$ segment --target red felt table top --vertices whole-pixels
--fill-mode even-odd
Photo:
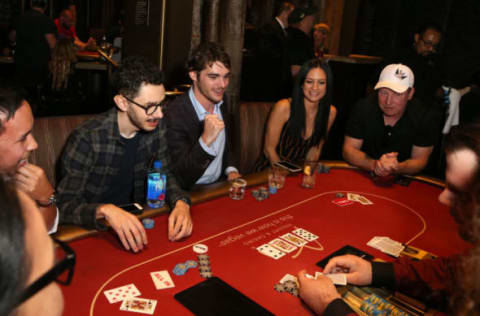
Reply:
[[[154,229],[147,231],[149,242],[147,249],[136,255],[124,250],[114,234],[110,232],[70,243],[77,255],[77,261],[74,278],[69,287],[63,287],[65,299],[65,315],[114,315],[127,312],[119,311],[120,303],[109,304],[103,292],[127,284],[134,283],[141,293],[139,297],[159,300],[154,314],[191,315],[189,311],[174,299],[173,295],[202,281],[197,269],[191,269],[183,276],[175,276],[171,271],[177,263],[196,258],[191,245],[202,243],[207,245],[213,273],[276,315],[309,315],[310,311],[296,298],[288,294],[275,292],[272,287],[287,273],[294,274],[305,268],[311,274],[319,270],[314,263],[347,244],[354,246],[384,260],[393,259],[365,244],[374,236],[386,236],[404,243],[411,240],[411,245],[441,256],[445,256],[467,250],[470,246],[457,235],[457,228],[446,207],[437,201],[441,188],[421,182],[414,181],[407,187],[394,184],[388,187],[375,185],[365,173],[352,170],[334,169],[330,173],[317,175],[316,189],[305,189],[300,186],[301,177],[288,177],[284,188],[264,201],[256,201],[248,190],[243,200],[235,201],[225,197],[196,205],[192,209],[194,228],[192,236],[180,242],[169,242],[167,238],[167,215],[156,217]],[[319,236],[318,241],[325,247],[323,251],[304,248],[299,258],[293,259],[294,252],[276,260],[263,255],[256,251],[257,247],[297,228],[303,228]],[[362,205],[358,203],[342,207],[332,203],[337,192],[349,192],[360,193],[372,201],[374,205]],[[150,276],[151,271],[168,270],[175,284],[175,288],[156,290]]]

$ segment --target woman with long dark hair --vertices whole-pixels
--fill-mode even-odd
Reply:
[[[315,161],[319,159],[323,145],[336,116],[336,108],[331,104],[332,90],[332,75],[329,65],[325,62],[315,59],[306,62],[301,68],[297,76],[291,99],[283,99],[276,103],[271,112],[267,123],[263,153],[255,165],[255,170],[259,171],[278,161],[286,161],[297,163],[307,160]]]

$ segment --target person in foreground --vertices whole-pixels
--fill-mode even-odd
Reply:
[[[255,165],[255,170],[260,171],[277,162],[284,160],[297,163],[307,160],[318,161],[323,145],[336,116],[336,109],[331,103],[333,79],[330,68],[327,63],[314,59],[304,63],[300,70],[294,86],[292,98],[280,100],[274,106],[267,122],[263,153]]]
[[[421,104],[414,98],[414,75],[408,66],[400,64],[391,64],[384,68],[375,87],[376,94],[359,101],[354,108],[347,124],[343,148],[343,157],[349,163],[362,169],[373,172],[378,176],[386,177],[395,174],[416,174],[423,170],[427,164],[438,134],[439,128],[434,113],[429,109]]]
[[[113,97],[116,107],[87,121],[72,132],[63,152],[60,163],[60,181],[57,188],[61,222],[79,225],[95,229],[103,230],[107,228],[98,220],[104,218],[117,234],[126,250],[140,251],[147,243],[147,236],[143,226],[137,217],[118,206],[134,202],[144,203],[145,199],[145,182],[150,164],[154,159],[162,162],[163,169],[167,174],[167,187],[166,198],[172,211],[168,221],[168,236],[171,241],[178,240],[191,234],[193,225],[190,213],[190,200],[187,194],[179,188],[175,176],[169,171],[166,150],[165,130],[162,119],[163,115],[162,110],[165,94],[163,73],[154,65],[141,57],[134,56],[124,60],[113,79],[117,94]]]
[[[62,314],[63,308],[63,298],[60,288],[55,282],[57,275],[51,273],[52,271],[65,272],[68,267],[73,274],[75,259],[73,252],[63,258],[62,265],[57,264],[53,243],[48,234],[44,223],[34,201],[21,191],[16,191],[14,187],[8,184],[0,177],[0,289],[0,315],[30,316],[35,315],[47,315],[58,316]]]
[[[194,86],[186,93],[178,97],[169,104],[165,114],[165,118],[167,126],[167,141],[173,169],[183,189],[189,190],[194,184],[209,184],[224,178],[232,180],[241,176],[235,166],[234,156],[231,149],[231,143],[232,123],[224,95],[229,83],[230,75],[230,58],[223,48],[216,43],[206,42],[194,49],[187,63],[188,72]]]
[[[2,84],[0,90],[0,177],[7,181],[14,182],[18,189],[30,196],[37,203],[42,217],[45,222],[50,233],[55,233],[58,227],[59,217],[58,211],[55,205],[55,198],[54,189],[50,183],[43,169],[36,165],[29,163],[28,159],[31,152],[37,149],[38,145],[32,133],[34,120],[31,108],[25,97],[24,93],[20,89]]]
[[[478,199],[480,192],[480,124],[458,128],[454,128],[446,140],[447,167],[446,172],[446,187],[439,197],[440,202],[451,207],[451,213],[457,224],[459,235],[467,241],[472,243],[473,247],[468,254],[430,260],[415,261],[403,258],[391,263],[370,262],[352,255],[340,256],[331,259],[325,267],[324,273],[332,273],[338,269],[347,269],[347,283],[358,285],[387,286],[414,296],[424,298],[445,300],[448,296],[450,313],[454,313],[458,315],[478,315],[480,311],[480,205]],[[355,314],[341,299],[332,282],[326,276],[315,280],[305,278],[305,271],[300,271],[298,275],[300,286],[300,296],[317,314],[332,315]]]

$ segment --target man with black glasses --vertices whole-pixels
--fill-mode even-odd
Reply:
[[[61,160],[60,171],[61,180],[57,188],[61,223],[70,223],[100,230],[107,229],[99,219],[104,218],[115,231],[126,249],[138,252],[147,244],[147,236],[144,228],[136,216],[118,207],[128,203],[145,201],[145,182],[152,160],[160,160],[167,175],[167,201],[172,211],[169,217],[168,230],[169,239],[174,241],[190,235],[192,231],[192,220],[190,214],[190,200],[187,194],[179,188],[175,176],[169,171],[166,151],[165,130],[162,119],[163,115],[162,109],[165,96],[163,72],[144,58],[132,57],[124,60],[121,67],[115,74],[113,79],[117,94],[113,97],[116,107],[86,122],[73,131],[67,143]]]
[[[424,107],[413,98],[414,92],[414,76],[409,67],[401,64],[391,64],[384,68],[375,87],[377,94],[359,101],[355,106],[348,121],[343,148],[343,157],[349,163],[363,169],[374,172],[378,176],[384,177],[396,174],[416,174],[425,168],[437,137],[438,127],[435,117],[430,110]]]
[[[34,201],[23,192],[8,184],[0,176],[0,288],[0,315],[43,315],[60,316],[63,311],[63,300],[62,293],[55,281],[68,286],[72,278],[75,262],[75,254],[65,243],[58,242],[62,250],[56,251],[51,239],[47,233],[46,226]]]

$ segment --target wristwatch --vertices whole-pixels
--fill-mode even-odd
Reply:
[[[42,202],[38,201],[37,200],[37,204],[43,207],[48,207],[52,205],[56,205],[57,203],[57,201],[56,196],[54,191],[51,196],[48,199],[46,203],[43,200]]]

